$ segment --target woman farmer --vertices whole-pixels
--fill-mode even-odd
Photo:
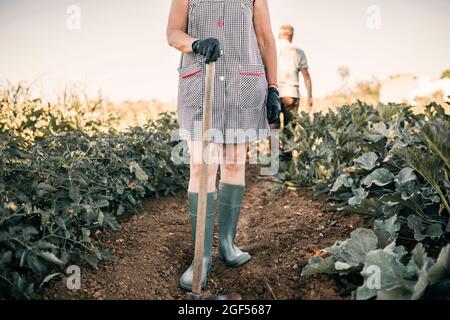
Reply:
[[[240,267],[251,259],[250,253],[241,251],[234,243],[245,186],[245,166],[248,143],[266,138],[270,135],[269,124],[278,122],[281,109],[277,87],[277,62],[275,42],[271,27],[267,0],[173,0],[168,23],[167,36],[170,45],[182,52],[179,74],[178,111],[181,138],[187,141],[191,156],[188,198],[194,244],[202,157],[201,151],[203,104],[205,96],[205,63],[216,62],[216,74],[212,122],[209,170],[205,240],[205,248],[203,262],[202,287],[206,286],[208,274],[212,264],[211,256],[217,195],[216,190],[216,175],[220,164],[219,203],[219,257],[229,267]],[[186,290],[192,290],[193,274],[193,263],[180,278],[180,286]]]

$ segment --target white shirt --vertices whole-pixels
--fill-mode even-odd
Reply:
[[[300,98],[299,81],[299,73],[303,69],[307,69],[308,65],[306,56],[303,50],[295,46],[286,39],[280,39],[277,46],[278,50],[278,82],[280,97],[287,97]]]

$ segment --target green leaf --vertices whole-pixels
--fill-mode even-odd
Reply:
[[[101,250],[102,259],[106,261],[115,262],[118,260],[117,257],[114,256],[110,251],[106,250]]]
[[[445,279],[450,279],[450,244],[441,250],[441,251],[436,262],[429,270],[429,277],[431,285],[437,284]]]
[[[138,193],[140,197],[144,198],[145,196],[145,188],[141,187],[142,186],[137,186],[136,188],[136,192]]]
[[[118,181],[116,184],[116,192],[120,195],[122,195],[124,193],[125,189],[121,181]]]
[[[403,286],[389,290],[382,290],[378,291],[377,296],[377,300],[410,300],[411,298],[411,291]]]
[[[414,249],[413,248],[411,259],[407,266],[407,269],[409,273],[413,272],[414,273],[413,277],[417,278],[417,281],[413,288],[413,293],[410,299],[416,300],[421,298],[425,292],[429,284],[429,277],[428,270],[432,260],[428,258],[424,246],[419,242]],[[414,266],[414,268],[411,267]]]
[[[413,288],[413,293],[411,297],[411,300],[417,300],[421,298],[424,294],[429,284],[429,277],[427,269],[427,267],[425,266],[420,270],[418,279],[416,283]]]
[[[43,210],[39,211],[39,212],[41,216],[41,225],[43,226],[47,225],[47,223],[49,220],[52,212],[50,211],[52,210],[48,210],[44,211]]]
[[[55,278],[59,276],[63,276],[63,274],[59,272],[58,273],[54,273],[46,276],[42,281],[39,286],[41,288]]]
[[[420,191],[418,185],[415,181],[409,181],[401,185],[397,184],[397,189],[396,191],[401,193],[401,199],[406,202],[407,200],[412,199],[419,194],[420,194]]]
[[[66,222],[63,218],[59,216],[55,216],[54,219],[54,220],[58,226],[60,228],[67,234],[68,232],[66,224]]]
[[[437,239],[441,237],[444,234],[443,229],[441,224],[437,223],[430,225],[424,232],[424,234],[432,239]]]
[[[58,246],[53,243],[47,242],[49,241],[39,240],[37,244],[37,247],[40,249],[58,249]]]
[[[4,252],[0,260],[0,270],[3,270],[1,269],[6,268],[6,265],[11,263],[13,255],[13,252],[11,251],[8,251]]]
[[[339,261],[338,260],[335,264],[335,269],[338,271],[345,271],[351,269],[353,266],[347,263]]]
[[[317,274],[321,274],[326,273],[324,274],[332,273],[336,273],[340,272],[335,269],[335,265],[336,259],[333,257],[328,257],[324,258],[319,256],[314,256],[309,259],[308,263],[302,270],[301,276],[308,276]]]
[[[450,135],[450,122],[446,122],[439,119],[433,122],[429,122],[423,127],[422,132],[426,139],[427,143],[431,150],[439,156],[445,163],[449,171],[450,169],[450,144],[448,138]]]
[[[360,274],[364,277],[364,282],[363,287],[365,286],[373,295],[380,290],[386,290],[390,291],[404,285],[403,275],[405,274],[406,268],[397,258],[394,254],[383,250],[375,250],[368,253],[364,267]],[[369,283],[368,282],[374,279],[378,280]]]
[[[48,261],[55,264],[60,265],[64,265],[64,262],[54,255],[53,253],[49,252],[41,252],[40,251],[39,256]]]
[[[382,217],[391,217],[395,215],[399,212],[401,208],[401,204],[398,202],[386,201],[386,198],[384,198],[380,201],[381,205],[374,210],[379,213]]]
[[[132,205],[136,205],[136,201],[134,197],[130,194],[128,194],[127,197],[128,201],[129,200]]]
[[[13,275],[13,282],[11,290],[12,296],[17,299],[26,299],[27,297],[25,293],[26,289],[25,288],[25,282],[21,276],[16,272],[14,272]]]
[[[80,203],[81,197],[79,189],[79,186],[72,186],[69,190],[69,197],[76,203]]]
[[[105,214],[104,216],[104,220],[103,224],[108,227],[112,229],[113,231],[117,231],[119,228],[119,223],[118,223],[116,218],[110,214]]]
[[[408,254],[408,251],[404,248],[406,247],[400,246],[395,246],[392,251],[392,253],[396,256],[399,261],[401,261],[402,258]]]
[[[37,189],[48,193],[55,192],[58,190],[49,184],[45,183],[39,183],[37,187]]]
[[[443,160],[436,155],[426,151],[422,150],[417,147],[410,148],[401,148],[392,151],[396,154],[401,158],[411,167],[423,177],[433,188],[439,195],[440,198],[446,209],[450,213],[450,205],[441,189],[442,172],[444,168]]]
[[[363,228],[359,228],[351,233],[350,238],[344,241],[338,241],[332,246],[325,249],[324,251],[330,255],[335,257],[337,261],[339,261],[347,263],[354,267],[356,267],[365,264],[367,254],[371,251],[377,249],[377,244],[378,242],[376,234],[372,230]]]
[[[406,167],[402,169],[395,178],[395,182],[400,185],[405,185],[407,182],[414,181],[418,178],[417,177],[414,172],[414,169],[413,169],[409,167]]]
[[[377,296],[377,290],[371,287],[372,288],[368,288],[368,287],[364,282],[364,284],[357,288],[354,293],[354,298],[357,300],[368,300],[373,298]]]
[[[104,221],[104,214],[101,210],[98,215],[98,219],[97,222],[100,226],[103,225]]]
[[[361,188],[355,189],[353,191],[354,196],[352,197],[348,200],[348,204],[351,206],[357,206],[361,204],[363,200],[367,198],[368,194],[369,194],[364,188],[360,187]]]
[[[339,176],[334,183],[332,187],[331,192],[336,192],[343,186],[349,188],[353,185],[354,181],[350,174],[346,173]]]
[[[385,186],[392,182],[394,175],[388,170],[384,168],[380,168],[378,169],[377,169],[369,175],[364,178],[362,182],[365,185],[370,187],[372,184],[376,184],[378,186]]]
[[[39,234],[38,230],[34,227],[28,226],[22,229],[22,236],[25,241],[29,241],[30,240],[35,236]]]
[[[423,219],[416,215],[409,215],[407,219],[409,228],[414,231],[414,237],[417,241],[421,241],[426,238],[423,234],[422,232],[424,228],[423,223]]]
[[[121,216],[125,211],[125,209],[123,205],[119,205],[119,207],[116,214],[118,215],[116,216]]]
[[[375,168],[377,164],[378,158],[378,156],[373,152],[369,152],[362,155],[356,159],[354,161],[356,166],[363,169],[369,171]]]
[[[376,122],[378,123],[374,123],[373,126],[374,131],[383,136],[386,137],[388,136],[388,129],[386,123],[382,122]]]
[[[97,208],[104,208],[109,206],[110,205],[109,201],[105,199],[100,199],[102,200],[98,200],[96,203]]]
[[[428,260],[426,251],[422,243],[418,243],[414,249],[413,248],[411,259],[418,268],[419,269],[423,268],[427,263]]]
[[[93,256],[89,255],[83,255],[82,258],[85,261],[94,269],[96,270],[98,269],[98,265],[99,259]]]
[[[48,270],[47,267],[41,259],[40,259],[35,255],[27,255],[26,259],[28,267],[35,273],[39,274],[43,274],[47,273]]]
[[[132,162],[129,164],[131,172],[134,172],[137,179],[145,183],[147,183],[149,178],[148,179],[148,175],[145,172],[139,165],[137,162]]]
[[[397,238],[397,234],[400,229],[401,225],[397,220],[397,216],[395,215],[385,220],[375,220],[374,225],[374,231],[377,236],[379,248],[383,249],[390,244]]]

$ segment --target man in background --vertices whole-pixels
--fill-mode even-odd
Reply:
[[[292,43],[294,35],[294,28],[290,25],[283,25],[280,29],[279,33],[278,52],[278,82],[282,108],[282,111],[284,115],[284,126],[286,127],[295,117],[298,113],[300,103],[299,74],[301,71],[307,91],[307,106],[308,112],[311,112],[313,107],[312,84],[311,77],[309,73],[307,59],[304,51],[297,47]],[[285,157],[290,155],[281,153]]]

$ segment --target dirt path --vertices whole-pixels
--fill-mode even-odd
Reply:
[[[257,179],[258,168],[250,167],[248,171],[247,188],[237,239],[238,245],[252,254],[253,258],[247,265],[238,269],[227,268],[217,257],[217,241],[215,241],[213,266],[209,280],[206,295],[216,295],[234,292],[240,293],[244,299],[342,299],[338,294],[339,289],[334,280],[326,276],[320,276],[304,278],[300,276],[301,269],[311,255],[317,254],[318,250],[332,244],[337,240],[346,238],[353,229],[363,224],[363,219],[359,216],[325,211],[324,202],[312,201],[309,193],[287,192],[275,198],[274,188],[278,185],[271,182]],[[185,299],[185,292],[178,287],[179,276],[190,263],[193,255],[187,209],[187,199],[183,192],[174,197],[147,201],[143,213],[131,217],[122,223],[119,232],[101,234],[99,240],[118,258],[117,262],[104,264],[97,272],[85,267],[82,277],[82,288],[76,292],[66,289],[64,279],[57,283],[44,294],[44,298],[73,299]]]

